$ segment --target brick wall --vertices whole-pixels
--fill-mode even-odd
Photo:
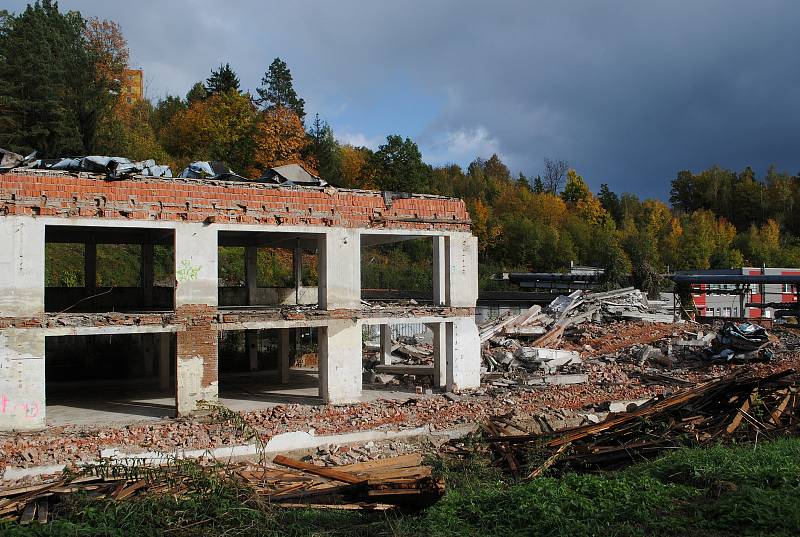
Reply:
[[[218,349],[218,333],[212,326],[216,313],[216,308],[205,305],[186,305],[176,308],[176,317],[184,326],[184,330],[178,331],[176,335],[177,339],[177,360],[190,359],[201,357],[203,361],[201,387],[207,387],[218,381],[217,357]]]
[[[183,221],[211,221],[219,223],[242,223],[271,225],[316,225],[358,228],[437,229],[445,231],[469,231],[471,223],[464,202],[458,199],[418,195],[386,203],[381,192],[321,188],[284,188],[264,184],[206,180],[135,178],[122,181],[108,181],[90,176],[50,172],[42,173],[33,172],[27,175],[8,174],[0,175],[0,215],[41,215],[83,218]]]

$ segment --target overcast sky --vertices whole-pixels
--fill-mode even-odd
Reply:
[[[145,71],[147,96],[155,99],[169,93],[183,94],[222,62],[230,62],[246,89],[253,91],[274,56],[287,61],[310,118],[316,112],[331,124],[339,141],[375,147],[395,132],[417,141],[428,163],[466,163],[497,152],[513,171],[533,175],[541,171],[543,157],[564,158],[597,190],[602,182],[616,191],[666,198],[671,178],[681,169],[697,170],[716,164],[738,170],[750,164],[761,175],[771,162],[789,173],[800,173],[800,3],[789,1],[497,1],[400,1],[298,0],[291,2],[185,0],[177,1],[136,0],[132,2],[61,0],[62,9],[79,9],[83,15],[112,19],[120,23],[129,42],[132,63]],[[10,0],[10,10],[19,11],[27,2]]]

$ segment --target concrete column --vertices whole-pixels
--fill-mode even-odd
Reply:
[[[473,317],[464,317],[462,318],[453,318],[452,322],[446,322],[446,335],[445,339],[447,360],[446,369],[446,389],[450,391],[480,387],[480,342],[478,330]]]
[[[157,334],[144,333],[139,335],[142,344],[144,364],[144,374],[147,378],[153,376],[155,372],[155,367],[156,355],[155,342]]]
[[[391,330],[389,324],[380,325],[380,363],[383,365],[392,365],[392,345]]]
[[[252,372],[258,370],[258,330],[246,330],[245,334],[246,342],[246,346],[248,351],[249,363],[249,370]]]
[[[254,246],[248,246],[245,250],[245,258],[246,280],[248,300],[248,305],[254,305],[258,304],[257,293],[258,255],[258,248]]]
[[[319,369],[320,395],[325,402],[333,404],[354,402],[358,400],[361,394],[362,366],[362,339],[361,330],[356,321],[345,319],[334,319],[325,327],[320,328],[319,335]]]
[[[84,243],[84,271],[85,287],[88,296],[95,292],[97,282],[97,245],[93,240]]]
[[[141,248],[141,282],[143,290],[143,304],[146,306],[152,306],[153,302],[154,272],[154,244],[143,244]]]
[[[35,218],[25,217],[3,216],[0,220],[0,280],[0,317],[28,316],[33,317],[41,314],[44,310],[45,270],[45,226]]]
[[[286,328],[279,329],[279,338],[278,353],[280,376],[280,382],[283,384],[288,384],[289,380],[291,363],[290,344],[290,329]]]
[[[170,388],[171,366],[171,343],[172,333],[162,333],[157,335],[159,343],[159,386],[162,391],[166,391]]]
[[[361,278],[360,237],[357,231],[349,229],[337,228],[331,228],[319,242],[319,305],[320,309],[332,310],[337,309],[361,309]]]
[[[46,426],[45,415],[45,337],[43,332],[35,329],[18,330],[14,329],[0,330],[0,431],[26,431],[42,429]]]
[[[217,332],[212,325],[218,306],[217,231],[213,226],[197,223],[177,223],[175,232],[176,287],[175,291],[176,319],[184,327],[176,335],[176,405],[178,415],[188,414],[196,410],[198,400],[216,401],[218,397],[218,345]]]
[[[300,289],[302,285],[302,250],[300,246],[300,240],[299,237],[293,251],[293,276],[295,288],[295,304],[300,304]]]
[[[478,269],[477,238],[467,233],[454,233],[449,236],[448,259],[449,273],[447,304],[452,307],[475,307],[478,295]]]
[[[446,387],[447,383],[447,357],[446,336],[445,323],[429,323],[427,326],[433,333],[433,354],[434,376],[434,387]]]
[[[433,257],[433,300],[434,306],[445,305],[447,302],[449,279],[449,260],[448,252],[449,238],[445,236],[434,236],[432,241],[433,245],[432,251]]]

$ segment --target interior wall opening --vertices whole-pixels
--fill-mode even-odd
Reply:
[[[174,309],[175,268],[174,263],[174,231],[166,229],[88,227],[74,226],[47,226],[45,233],[45,310],[49,312],[166,311]]]
[[[417,393],[432,389],[434,385],[435,334],[432,328],[424,323],[396,323],[379,325],[364,325],[362,329],[364,382],[365,388],[412,392]]]
[[[319,329],[310,327],[250,330],[221,330],[219,337],[219,360],[218,364],[220,397],[231,409],[248,408],[248,402],[318,402],[319,390],[319,367],[318,347]]]
[[[45,340],[45,384],[48,420],[63,420],[68,423],[93,423],[94,418],[100,421],[122,419],[126,414],[160,418],[175,415],[175,337],[172,332],[127,334],[64,336],[48,336]]]
[[[296,234],[265,232],[219,232],[219,307],[253,306],[314,305],[319,303],[318,237],[313,234]]]
[[[367,300],[381,300],[392,301],[413,299],[422,302],[429,302],[433,301],[434,242],[430,236],[366,235],[361,236],[361,273],[362,299]]]

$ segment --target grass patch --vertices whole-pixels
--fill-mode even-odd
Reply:
[[[0,525],[2,535],[222,535],[451,536],[518,535],[571,536],[670,536],[681,535],[711,537],[734,534],[745,536],[795,536],[800,525],[800,439],[783,439],[754,446],[720,446],[679,450],[657,460],[609,474],[548,476],[528,482],[514,482],[479,456],[463,461],[437,461],[435,470],[446,478],[449,491],[442,501],[422,513],[405,515],[328,512],[309,510],[289,511],[264,504],[245,488],[224,480],[205,483],[200,493],[181,498],[166,496],[147,496],[124,502],[95,501],[79,496],[63,507],[58,520],[47,526]]]

